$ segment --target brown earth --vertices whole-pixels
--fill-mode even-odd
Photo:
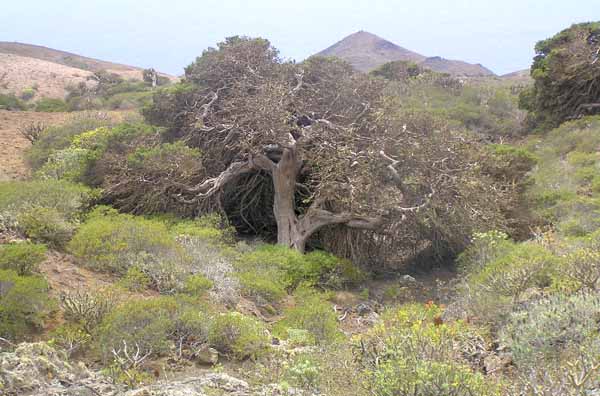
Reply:
[[[0,42],[0,93],[7,94],[12,93],[18,96],[26,89],[37,87],[37,91],[32,101],[44,97],[64,99],[66,92],[66,88],[80,83],[93,84],[87,77],[91,76],[94,72],[105,71],[118,74],[125,79],[141,80],[143,69],[138,67],[130,66],[91,58],[67,52],[29,44],[5,42]],[[159,72],[160,75],[175,81],[176,77]]]
[[[30,172],[24,160],[24,151],[30,146],[30,142],[19,133],[20,128],[32,123],[42,123],[47,125],[63,123],[69,117],[68,113],[49,113],[23,112],[0,110],[0,181],[23,179],[29,176]]]

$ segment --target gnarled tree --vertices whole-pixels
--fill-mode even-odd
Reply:
[[[555,127],[564,121],[582,116],[600,112],[600,22],[576,24],[548,39],[538,42],[535,48],[536,54],[531,70],[531,75],[535,82],[533,87],[521,94],[520,103],[523,108],[530,111],[536,124],[551,128]]]
[[[494,187],[490,181],[472,183],[480,175],[477,153],[462,135],[451,132],[445,125],[412,123],[407,126],[385,112],[390,105],[382,94],[385,81],[355,72],[343,61],[314,57],[300,64],[283,61],[267,40],[233,37],[206,52],[187,68],[184,81],[177,86],[156,93],[153,106],[144,113],[149,122],[166,127],[164,138],[169,141],[184,141],[188,146],[200,149],[204,178],[194,186],[172,180],[168,190],[184,205],[200,205],[210,201],[222,206],[225,194],[238,200],[237,214],[249,223],[256,222],[257,212],[266,217],[268,207],[276,224],[277,242],[302,251],[310,237],[325,227],[335,225],[376,232],[395,230],[395,226],[426,212],[431,220],[450,213],[469,218],[478,217],[489,223],[495,198],[479,201],[467,190],[488,191]],[[422,133],[421,128],[439,128]],[[466,182],[468,187],[457,185]]]

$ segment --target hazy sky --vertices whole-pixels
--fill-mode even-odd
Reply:
[[[300,60],[338,41],[345,36],[359,30],[366,30],[421,54],[480,63],[501,74],[529,67],[535,42],[548,37],[573,23],[600,19],[600,0],[372,0],[368,1],[336,0],[108,0],[0,0],[0,41],[17,41],[47,46],[101,59],[145,67],[152,67],[177,75],[206,48],[231,35],[261,36],[270,39],[285,57]]]

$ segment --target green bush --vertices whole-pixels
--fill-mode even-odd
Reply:
[[[124,276],[119,280],[118,285],[130,291],[135,292],[140,292],[145,290],[149,287],[151,283],[151,279],[142,271],[136,266],[133,266],[128,268],[128,269]]]
[[[85,265],[99,271],[111,272],[123,275],[132,267],[136,267],[150,278],[154,287],[161,292],[167,293],[179,290],[183,287],[183,282],[189,270],[189,259],[169,232],[167,226],[162,222],[124,214],[119,214],[115,211],[104,207],[100,207],[90,214],[87,221],[81,226],[69,244],[68,249]]]
[[[12,244],[0,245],[0,270],[15,270],[19,276],[29,275],[36,270],[38,265],[45,260],[47,249],[45,245],[29,243],[10,243]]]
[[[184,293],[185,293],[191,296],[203,296],[212,288],[214,283],[203,275],[201,274],[195,274],[197,275],[192,275],[186,278],[183,289]]]
[[[288,308],[284,311],[284,319],[277,324],[276,332],[284,339],[288,334],[287,329],[300,329],[307,330],[314,338],[319,343],[328,343],[333,342],[339,339],[341,334],[338,328],[337,316],[334,311],[330,303],[324,297],[326,296],[303,287],[295,293],[296,306]]]
[[[561,358],[561,353],[570,348],[577,347],[590,337],[598,337],[598,321],[600,317],[600,299],[597,295],[584,293],[570,296],[556,295],[530,305],[524,310],[513,313],[502,330],[501,335],[502,342],[510,347],[515,362],[519,367],[526,368],[538,363],[540,359],[556,360]]]
[[[16,271],[8,270],[0,270],[0,336],[12,339],[17,338],[22,338],[33,331],[41,328],[46,318],[54,306],[53,301],[48,294],[48,286],[46,282],[43,278],[35,276],[19,276]]]
[[[18,98],[13,94],[0,94],[0,110],[26,110],[26,105]]]
[[[470,367],[452,362],[420,361],[411,361],[399,357],[385,361],[369,375],[370,379],[368,385],[374,395],[407,395],[430,396],[443,395],[470,396],[474,395],[483,396],[500,396],[502,392],[500,387],[489,380],[481,373],[473,371]]]
[[[35,230],[44,230],[46,226],[38,223],[35,217],[31,218],[27,213],[32,214],[36,211],[40,211],[47,218],[49,228],[56,227],[57,230],[64,230],[69,227],[73,227],[78,224],[83,214],[97,197],[96,192],[86,187],[62,181],[46,180],[36,180],[32,181],[22,181],[0,182],[0,230],[16,230],[28,228]],[[33,220],[24,228],[19,222],[20,216],[24,221]],[[56,240],[51,235],[48,240]],[[43,233],[39,235],[42,239]]]
[[[51,155],[57,151],[68,148],[73,138],[81,133],[103,127],[111,126],[113,123],[107,114],[95,112],[85,112],[73,116],[62,125],[52,126],[45,129],[31,147],[26,151],[26,158],[29,165],[35,170],[43,166],[48,160]]]
[[[35,96],[36,92],[36,90],[32,88],[26,88],[21,91],[20,98],[21,99],[25,101],[27,101],[31,99]]]
[[[91,333],[118,304],[122,298],[111,288],[96,290],[75,290],[66,292],[61,294],[60,299],[61,307],[64,313],[64,318],[69,321],[73,322],[82,327],[86,332]]]
[[[295,250],[278,245],[263,245],[253,251],[243,254],[237,262],[238,277],[245,293],[252,297],[272,302],[278,301],[289,291],[293,290],[302,283],[323,287],[339,288],[347,284],[356,284],[364,279],[364,274],[347,260],[342,259],[325,252],[319,251],[310,252],[304,255]]]
[[[36,172],[36,176],[43,179],[47,179],[66,180],[72,182],[85,183],[88,179],[90,167],[95,159],[94,153],[91,150],[74,147],[71,147],[54,152],[50,155],[46,163]]]
[[[19,225],[19,229],[28,237],[37,242],[47,243],[52,246],[59,249],[64,247],[72,237],[75,228],[74,224],[70,222],[55,208],[35,207],[20,213],[17,217],[17,221]]]
[[[511,248],[512,244],[508,239],[508,235],[500,231],[491,231],[483,233],[475,233],[471,240],[470,245],[457,257],[457,266],[460,273],[465,275],[482,270],[488,264],[499,257]]]
[[[442,311],[439,307],[429,304],[425,306],[411,304],[387,311],[382,317],[383,321],[358,340],[356,354],[363,367],[367,388],[375,395],[457,395],[501,395],[499,386],[469,366],[469,362],[465,358],[473,347],[479,344],[481,349],[486,344],[477,331],[460,322],[444,323],[440,319]]]
[[[65,112],[69,110],[67,104],[64,100],[55,98],[41,98],[36,102],[34,107],[35,111],[40,112]]]
[[[139,348],[141,356],[148,354],[152,356],[159,356],[169,351],[170,344],[169,336],[174,330],[173,316],[177,309],[177,304],[174,298],[170,297],[157,297],[159,298],[129,300],[116,308],[105,317],[98,329],[96,342],[105,361],[113,358],[112,351],[122,351],[126,346],[131,352]]]
[[[69,323],[61,325],[53,330],[49,335],[51,344],[58,346],[67,352],[69,356],[78,351],[87,347],[91,341],[92,337],[81,325]]]
[[[481,321],[493,324],[501,322],[504,318],[521,300],[527,290],[534,287],[543,288],[551,285],[552,274],[556,267],[557,259],[553,254],[540,245],[532,242],[511,244],[499,257],[494,257],[479,270],[471,272],[461,290],[462,295],[467,301],[467,310]]]
[[[243,315],[237,312],[231,312],[218,315],[215,319],[209,331],[208,340],[211,345],[221,352],[229,355],[239,360],[250,358],[254,359],[265,353],[269,344],[269,341],[266,335],[266,330],[260,322],[252,318]]]

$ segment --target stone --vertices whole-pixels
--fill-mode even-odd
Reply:
[[[205,344],[198,349],[194,354],[197,362],[201,364],[213,365],[217,364],[219,357],[218,351],[215,349]]]
[[[486,374],[500,373],[510,366],[512,363],[512,356],[508,353],[502,353],[500,354],[491,354],[485,357],[483,361],[484,366]]]
[[[413,277],[409,275],[404,275],[399,279],[403,282],[408,283],[415,283],[416,281],[417,280]]]

